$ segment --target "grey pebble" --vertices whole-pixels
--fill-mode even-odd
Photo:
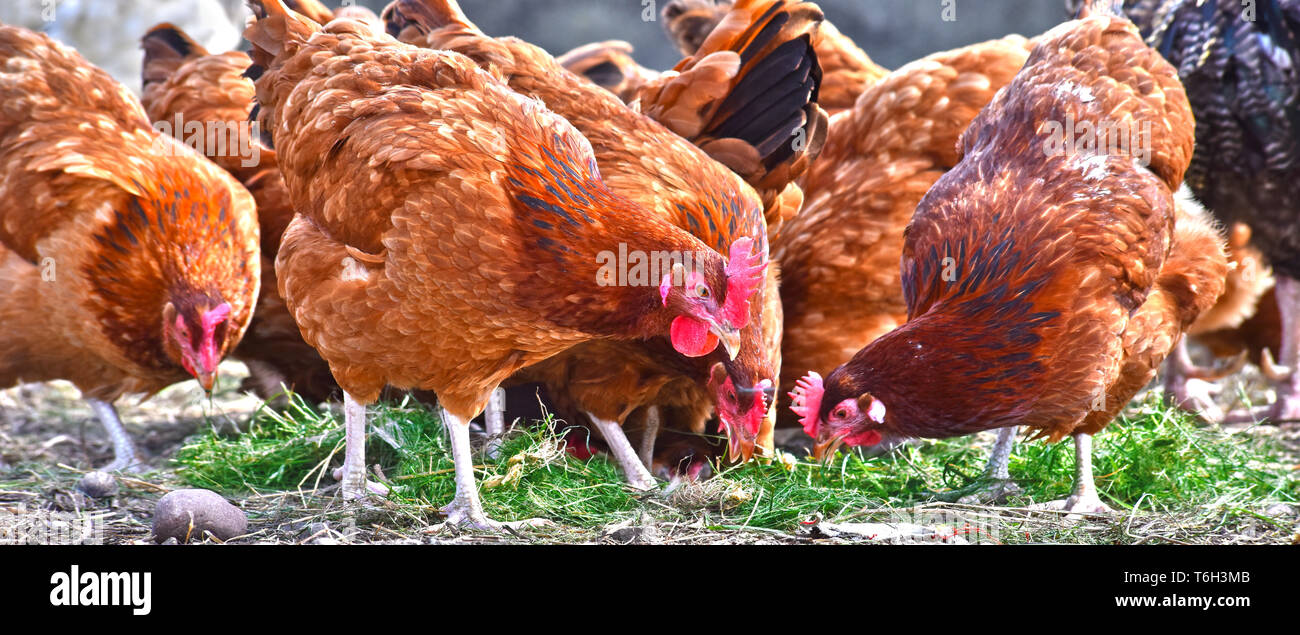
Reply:
[[[154,540],[160,544],[170,538],[183,542],[189,540],[203,540],[205,530],[223,541],[246,533],[248,523],[245,514],[218,494],[209,490],[199,489],[181,489],[169,493],[158,500],[153,523]]]
[[[1287,517],[1296,515],[1296,508],[1290,505],[1283,503],[1277,503],[1267,508],[1264,514],[1273,517]]]
[[[80,491],[93,498],[105,498],[115,495],[119,489],[118,483],[114,475],[101,471],[93,471],[84,475],[80,480],[77,487]]]

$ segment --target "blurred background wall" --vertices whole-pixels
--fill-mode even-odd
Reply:
[[[240,33],[247,11],[242,0],[0,0],[0,22],[46,31],[60,41],[70,45],[134,89],[139,90],[140,37],[151,25],[167,20],[185,29],[211,50],[222,51],[240,46]],[[877,62],[891,69],[926,54],[1013,33],[1031,36],[1042,32],[1067,18],[1063,0],[821,0],[817,2],[837,28],[854,39]],[[633,43],[641,64],[662,69],[673,66],[679,57],[663,35],[658,14],[666,0],[461,0],[462,7],[481,28],[493,35],[515,35],[557,54],[583,43],[619,38]],[[379,11],[389,0],[325,0],[327,5],[351,1]],[[643,5],[653,4],[656,21],[642,21]],[[946,8],[953,20],[944,20]]]

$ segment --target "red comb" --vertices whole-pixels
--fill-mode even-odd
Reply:
[[[765,254],[751,253],[754,241],[748,237],[742,237],[731,244],[729,255],[729,260],[725,270],[727,278],[727,294],[722,313],[723,318],[734,328],[743,328],[749,321],[749,305],[748,300],[758,289],[764,280],[764,272],[766,265]]]
[[[800,423],[806,433],[816,439],[819,415],[824,388],[822,378],[816,371],[810,371],[806,376],[799,379],[794,390],[788,394],[792,401],[790,408],[794,413],[800,416]]]

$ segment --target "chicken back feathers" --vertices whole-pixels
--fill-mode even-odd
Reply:
[[[71,50],[38,33],[0,25],[0,91],[6,96],[0,112],[0,196],[12,203],[0,209],[0,322],[0,385],[62,378],[72,381],[88,396],[111,402],[123,393],[150,393],[195,374],[210,388],[217,362],[240,341],[253,309],[259,282],[258,233],[252,198],[231,176],[189,148],[153,130],[140,105],[125,88]]]
[[[922,200],[907,231],[901,268],[910,321],[871,343],[823,381],[810,375],[795,400],[809,432],[822,436],[847,434],[946,437],[1011,425],[1028,425],[1050,439],[1101,429],[1152,375],[1183,330],[1220,295],[1227,267],[1222,241],[1205,216],[1173,197],[1192,154],[1192,115],[1175,70],[1144,45],[1131,23],[1107,14],[1063,24],[1040,38],[1021,72],[974,121],[961,139],[962,162],[938,180]],[[1087,121],[1094,130],[1123,130],[1138,134],[1132,145],[1110,146],[1065,132]]]
[[[277,261],[280,287],[305,336],[329,362],[342,388],[363,402],[375,399],[383,385],[430,388],[453,415],[469,418],[482,409],[493,387],[519,369],[594,337],[637,338],[665,335],[675,319],[723,322],[722,314],[749,296],[728,297],[737,289],[742,258],[730,264],[692,236],[641,211],[605,188],[586,140],[563,119],[506,87],[500,79],[457,53],[414,48],[374,36],[355,21],[334,21],[323,29],[269,4],[245,35],[254,45],[260,120],[273,133],[286,183],[300,213],[286,232]],[[645,253],[694,253],[702,287],[600,286],[598,252],[618,250],[620,244]],[[734,247],[748,255],[751,241],[738,241]]]

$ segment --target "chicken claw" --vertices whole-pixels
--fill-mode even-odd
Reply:
[[[372,494],[381,497],[387,497],[390,488],[382,484],[367,480],[365,463],[366,411],[364,405],[355,400],[351,395],[344,392],[345,439],[345,457],[343,466],[333,472],[334,478],[340,481],[344,500],[357,500]]]
[[[940,500],[957,502],[961,504],[980,505],[988,505],[1002,503],[1009,497],[1019,495],[1022,491],[1009,474],[1009,459],[1019,427],[1012,426],[999,429],[996,442],[990,451],[989,460],[981,478],[970,485],[950,492],[945,492],[935,497]]]
[[[1202,419],[1212,422],[1222,421],[1224,417],[1223,411],[1216,403],[1213,396],[1221,391],[1221,386],[1211,383],[1237,372],[1244,366],[1247,356],[1245,351],[1222,369],[1207,369],[1196,366],[1187,351],[1187,338],[1183,336],[1169,356],[1165,381],[1165,392],[1168,400],[1175,406],[1198,414]]]
[[[1277,395],[1275,403],[1240,412],[1231,413],[1223,420],[1229,423],[1258,421],[1265,418],[1275,423],[1300,420],[1300,372],[1295,372],[1300,365],[1300,281],[1283,275],[1277,277],[1275,288],[1277,301],[1282,323],[1282,338],[1279,359],[1276,363],[1270,350],[1265,349],[1261,355],[1261,371],[1273,386]]]
[[[1110,514],[1115,512],[1100,500],[1094,483],[1091,456],[1091,435],[1080,433],[1074,435],[1075,444],[1076,474],[1074,491],[1067,499],[1038,504],[1032,508],[1059,510],[1070,512],[1066,517],[1067,520],[1076,520],[1087,514]]]
[[[441,510],[446,517],[446,524],[472,529],[497,532],[510,529],[545,526],[553,523],[543,519],[530,519],[522,521],[504,522],[492,520],[484,513],[475,481],[469,435],[468,423],[453,415],[444,408],[442,412],[442,418],[451,440],[453,459],[455,466],[456,493],[451,503]]]
[[[354,476],[352,482],[343,484],[344,498],[350,500],[361,498],[367,495],[366,493],[355,494],[361,491],[362,487],[370,494],[383,498],[385,498],[390,494],[390,488],[385,484],[367,479],[359,479],[364,485],[357,483],[357,479]],[[333,477],[339,481],[343,481],[345,477],[345,472],[343,467],[338,467],[332,473]],[[349,495],[350,491],[353,495]]]

